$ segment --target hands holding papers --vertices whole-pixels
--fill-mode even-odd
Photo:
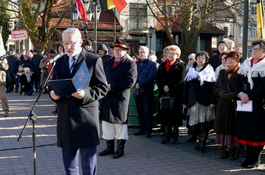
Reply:
[[[253,105],[251,100],[249,100],[249,98],[247,94],[244,93],[240,94],[240,96],[241,100],[238,100],[237,103],[237,111],[248,112],[252,112],[253,110]]]
[[[74,93],[73,93],[70,95],[79,99],[83,99],[85,94],[84,90],[79,90],[81,91],[78,91]],[[53,90],[50,92],[50,97],[51,95],[52,99],[57,100],[61,97],[57,95],[56,95]]]

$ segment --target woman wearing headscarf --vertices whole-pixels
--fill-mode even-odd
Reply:
[[[241,111],[237,111],[235,126],[235,140],[239,143],[245,145],[247,150],[247,155],[245,161],[240,166],[247,168],[252,168],[257,167],[260,163],[260,156],[262,151],[265,144],[265,129],[264,125],[265,121],[265,58],[265,40],[257,40],[252,42],[252,57],[245,60],[238,71],[239,75],[235,82],[235,88],[237,95],[241,100],[239,105],[243,105],[247,103],[252,103],[253,110],[247,112]]]
[[[200,144],[195,147],[194,150],[199,150],[204,153],[205,151],[205,146],[208,136],[209,130],[213,128],[213,125],[215,117],[214,110],[213,111],[215,101],[215,97],[213,94],[213,88],[216,80],[213,67],[208,63],[209,57],[208,53],[204,51],[196,52],[196,58],[195,56],[196,61],[193,65],[189,70],[185,78],[184,86],[183,90],[182,103],[183,108],[188,108],[190,116],[189,121],[190,129],[197,134]]]
[[[164,139],[160,143],[164,144],[170,141],[169,132],[169,126],[173,126],[173,143],[176,144],[178,143],[178,127],[182,125],[182,111],[181,98],[183,87],[183,83],[185,75],[186,70],[185,69],[185,63],[179,59],[180,55],[181,55],[181,51],[178,46],[172,45],[167,47],[168,50],[167,55],[167,59],[165,62],[161,63],[158,69],[156,80],[157,85],[159,90],[159,98],[169,95],[172,97],[175,97],[173,107],[170,109],[160,109],[159,107],[157,122],[164,126],[165,134]]]
[[[216,137],[215,142],[223,146],[223,151],[219,159],[229,158],[229,160],[236,160],[238,156],[238,150],[239,144],[233,140],[235,122],[236,110],[236,100],[237,96],[235,91],[234,82],[238,76],[237,71],[239,68],[239,61],[240,57],[238,53],[234,51],[232,51],[227,54],[225,58],[226,64],[225,69],[220,70],[219,76],[215,85],[214,89],[214,93],[219,97],[216,104],[216,116],[214,125],[214,129],[216,133]],[[224,51],[221,55],[225,53]]]

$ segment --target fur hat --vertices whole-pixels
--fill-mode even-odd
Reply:
[[[31,69],[27,67],[26,66],[23,70],[25,71],[23,72],[26,72]]]
[[[129,49],[124,39],[120,39],[118,40],[114,43],[114,47],[119,47],[124,49],[129,50]]]
[[[226,57],[226,59],[229,58],[231,58],[235,60],[239,63],[240,59],[240,56],[238,52],[232,51],[228,53]]]

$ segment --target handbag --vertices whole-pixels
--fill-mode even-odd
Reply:
[[[164,96],[159,99],[160,105],[160,109],[172,109],[173,105],[174,105],[174,101],[175,97],[171,97],[168,92],[167,96]]]

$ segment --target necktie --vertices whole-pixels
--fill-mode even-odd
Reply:
[[[75,65],[75,62],[76,58],[74,56],[71,61],[72,65],[71,63],[70,72],[71,74]]]

